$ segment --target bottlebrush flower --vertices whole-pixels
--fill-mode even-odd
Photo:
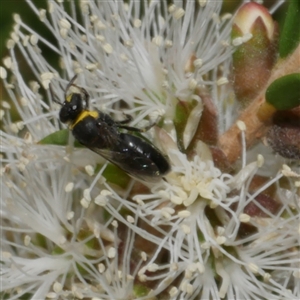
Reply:
[[[0,131],[2,156],[1,181],[2,198],[1,209],[1,296],[6,299],[177,299],[296,299],[300,297],[299,252],[299,181],[296,168],[273,166],[274,154],[264,147],[248,151],[245,144],[245,124],[238,122],[243,150],[240,164],[230,166],[230,171],[217,167],[217,160],[225,161],[218,146],[219,135],[235,122],[237,104],[232,102],[232,90],[229,83],[232,48],[230,42],[231,15],[220,16],[221,1],[177,1],[170,5],[165,1],[128,1],[80,2],[80,15],[76,15],[75,1],[70,1],[68,5],[50,1],[48,10],[38,10],[31,1],[27,1],[56,39],[55,46],[26,25],[19,16],[15,16],[16,25],[7,44],[10,55],[4,59],[0,74],[9,95],[22,120],[13,123],[10,113],[10,104],[3,102],[1,115],[4,131]],[[66,86],[74,74],[78,74],[76,84],[86,89],[91,96],[91,106],[121,120],[123,112],[134,117],[131,126],[141,127],[159,118],[159,124],[143,135],[169,157],[172,171],[157,183],[137,182],[87,148],[78,147],[71,136],[65,141],[57,115],[60,108],[54,103],[49,90],[50,83],[56,95],[63,103]],[[36,81],[26,82],[19,69],[20,53],[28,64]],[[56,69],[44,58],[45,47],[60,58],[60,70]],[[203,129],[207,138],[211,129],[208,124],[214,124],[212,143],[198,139]],[[202,122],[204,115],[208,122]]]

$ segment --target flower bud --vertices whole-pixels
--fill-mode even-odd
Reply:
[[[236,50],[233,55],[233,63],[232,76],[234,89],[237,99],[244,107],[248,105],[254,97],[258,95],[261,90],[267,82],[276,59],[278,37],[278,26],[273,20],[267,9],[259,4],[251,2],[243,5],[238,11],[234,19],[231,36],[232,36],[232,43],[237,46]]]

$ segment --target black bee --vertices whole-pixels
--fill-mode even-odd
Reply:
[[[62,123],[67,123],[75,138],[82,144],[103,157],[123,170],[131,176],[142,181],[156,182],[169,172],[171,168],[169,162],[161,152],[155,147],[144,139],[128,133],[121,132],[120,129],[124,129],[130,132],[144,132],[150,129],[155,123],[141,129],[124,125],[131,121],[133,117],[126,115],[126,120],[120,121],[115,121],[109,115],[97,110],[89,110],[89,95],[86,90],[73,84],[77,76],[76,74],[68,84],[65,91],[65,101],[62,103],[56,100],[50,85],[50,90],[54,101],[62,106],[59,113],[59,118]],[[80,92],[67,94],[67,92],[72,85]]]

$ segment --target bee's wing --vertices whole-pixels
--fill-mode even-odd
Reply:
[[[118,145],[119,149],[104,149],[89,147],[88,148],[100,155],[112,163],[116,165],[130,175],[135,178],[144,181],[157,182],[160,178],[160,173],[158,168],[154,162],[149,158],[125,145],[122,149],[122,144]]]

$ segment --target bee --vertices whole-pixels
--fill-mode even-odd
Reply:
[[[132,116],[126,115],[126,119],[119,121],[113,120],[109,115],[97,110],[89,110],[89,94],[85,89],[74,84],[77,77],[76,74],[68,84],[65,90],[65,99],[63,103],[56,100],[51,85],[50,90],[53,101],[61,106],[59,114],[59,118],[61,122],[67,124],[76,140],[83,145],[106,159],[123,170],[132,177],[139,180],[147,182],[156,182],[169,172],[171,168],[169,163],[165,156],[154,146],[142,138],[131,134],[133,132],[145,132],[155,125],[155,122],[142,129],[137,128],[125,125],[132,121]],[[71,86],[76,87],[77,92],[67,93]],[[124,129],[128,132],[124,134]]]

